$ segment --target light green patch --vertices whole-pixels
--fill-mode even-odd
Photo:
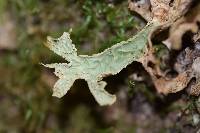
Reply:
[[[89,88],[96,100],[100,105],[109,105],[113,104],[116,100],[116,96],[111,94],[104,90],[106,82],[101,80],[108,75],[114,75],[120,72],[121,70],[134,61],[138,61],[144,55],[146,47],[148,43],[148,36],[153,29],[155,28],[156,24],[152,23],[148,23],[146,27],[140,32],[136,35],[126,41],[120,42],[98,54],[95,54],[91,56],[83,55],[77,55],[77,51],[74,44],[70,38],[70,34],[66,32],[58,39],[54,39],[50,37],[47,38],[48,42],[47,43],[47,47],[68,61],[70,63],[59,63],[49,64],[43,65],[50,68],[55,68],[55,74],[60,78],[54,86],[53,92],[53,96],[60,97],[64,96],[73,84],[76,79],[85,79],[88,83]]]

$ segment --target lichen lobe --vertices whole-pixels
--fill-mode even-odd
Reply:
[[[109,48],[100,53],[91,56],[83,55],[77,55],[77,50],[72,42],[70,38],[70,34],[65,31],[60,38],[56,39],[49,37],[47,39],[47,47],[54,52],[62,57],[70,63],[56,63],[43,65],[46,67],[55,69],[55,75],[59,77],[59,80],[55,84],[53,90],[53,95],[60,98],[66,94],[73,84],[76,79],[83,79],[87,81],[90,91],[94,97],[97,102],[101,105],[109,105],[113,104],[116,100],[116,96],[109,93],[105,90],[106,82],[101,80],[108,75],[113,75],[118,73],[129,64],[133,62],[138,60],[144,53],[145,48],[148,41],[148,35],[154,27],[152,24],[148,24],[144,29],[135,36],[125,41],[120,42]]]

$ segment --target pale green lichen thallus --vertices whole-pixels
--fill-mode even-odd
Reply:
[[[87,81],[90,90],[97,102],[101,105],[109,105],[113,104],[116,100],[116,96],[108,93],[109,92],[105,91],[106,82],[101,80],[108,75],[113,75],[119,73],[121,70],[134,61],[136,61],[144,55],[145,50],[148,43],[148,36],[152,30],[156,27],[154,23],[148,23],[140,32],[131,38],[126,41],[121,42],[116,44],[100,53],[91,56],[83,55],[77,55],[77,50],[72,42],[70,38],[70,34],[66,32],[58,39],[54,39],[50,37],[47,38],[48,42],[46,43],[50,50],[61,56],[70,63],[59,63],[49,64],[43,65],[50,68],[55,68],[55,74],[60,78],[55,84],[53,90],[53,96],[60,97],[64,96],[73,84],[76,79],[83,79]]]

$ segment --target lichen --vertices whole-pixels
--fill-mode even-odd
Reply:
[[[62,36],[58,39],[54,39],[50,37],[47,38],[47,47],[68,61],[70,63],[59,63],[49,64],[43,65],[50,68],[55,68],[55,75],[61,78],[55,83],[53,91],[53,96],[60,97],[64,96],[73,84],[76,79],[83,79],[87,81],[90,90],[97,102],[101,105],[109,105],[113,104],[116,100],[116,96],[111,94],[104,90],[106,82],[101,80],[108,75],[114,75],[120,72],[121,70],[134,61],[138,61],[145,53],[145,50],[148,43],[148,36],[151,32],[157,25],[154,23],[148,23],[144,29],[134,36],[126,41],[122,41],[107,49],[102,52],[91,56],[85,55],[77,55],[77,50],[72,42],[70,38],[70,33],[64,32]]]

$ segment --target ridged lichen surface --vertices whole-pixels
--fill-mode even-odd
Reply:
[[[54,52],[62,57],[70,63],[59,63],[47,64],[43,66],[55,69],[55,75],[59,77],[59,80],[55,84],[53,90],[53,96],[60,97],[64,96],[71,87],[76,79],[83,79],[87,81],[90,91],[96,100],[100,105],[109,105],[113,104],[116,100],[116,96],[109,93],[105,90],[106,82],[102,81],[103,77],[110,75],[114,75],[120,72],[121,70],[134,61],[138,61],[145,53],[146,47],[148,43],[148,36],[151,32],[156,26],[154,23],[148,23],[140,32],[131,38],[126,41],[121,42],[116,44],[100,53],[91,56],[85,55],[77,55],[77,50],[72,42],[70,38],[70,34],[65,31],[60,38],[56,39],[49,37],[47,39],[47,47]]]

